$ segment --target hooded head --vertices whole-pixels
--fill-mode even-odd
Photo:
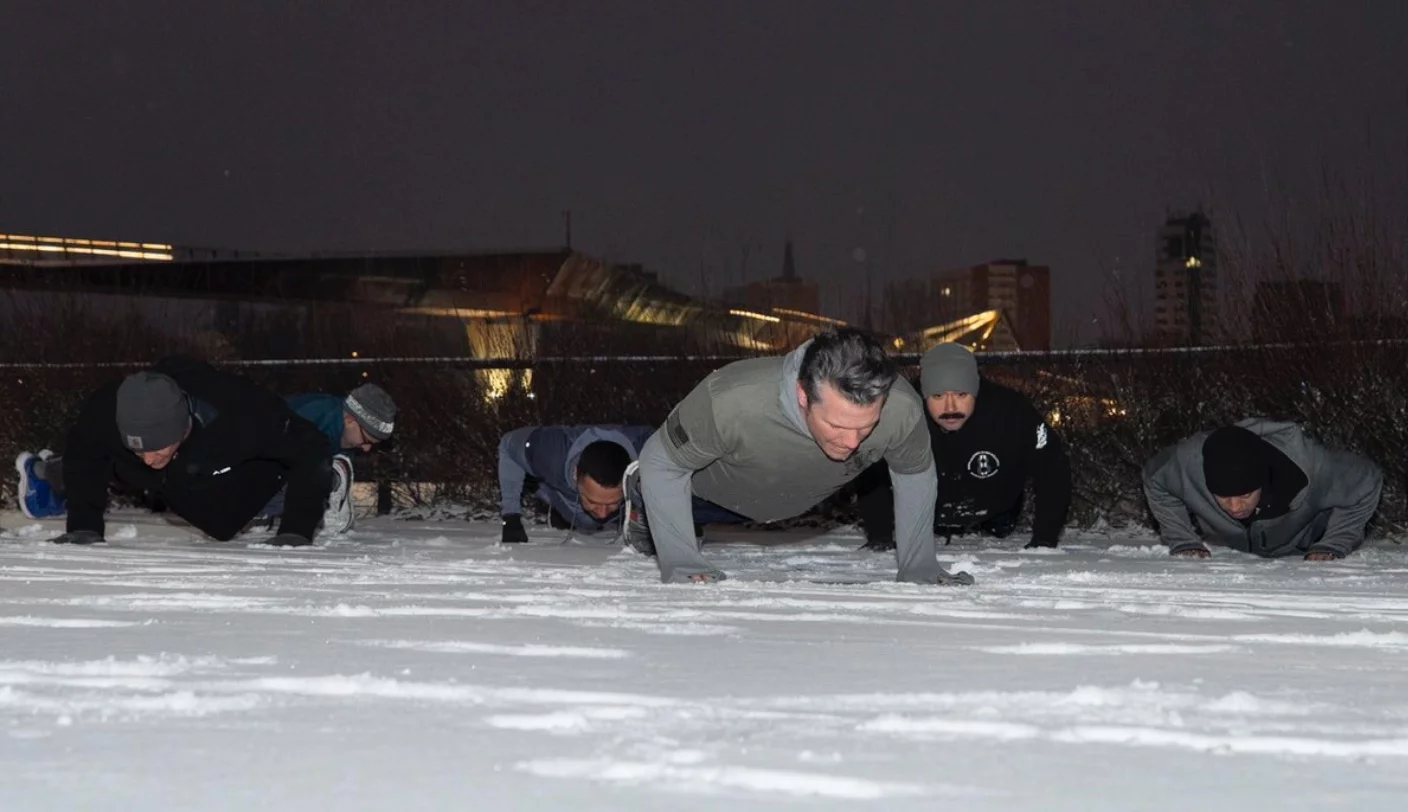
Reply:
[[[624,475],[632,460],[631,453],[619,443],[608,440],[598,440],[587,445],[582,451],[576,463],[575,475],[581,509],[599,521],[606,521],[620,509],[624,499]]]
[[[1208,489],[1222,508],[1235,519],[1242,520],[1252,516],[1270,479],[1270,458],[1267,444],[1254,433],[1240,426],[1226,426],[1211,432],[1203,442],[1203,474]]]

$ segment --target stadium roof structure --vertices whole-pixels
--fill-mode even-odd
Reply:
[[[182,246],[157,242],[114,240],[45,236],[0,233],[0,265],[36,267],[64,267],[137,263],[168,263],[197,260],[251,258],[261,256],[252,252]]]
[[[977,351],[1012,352],[1021,350],[1008,318],[1002,310],[988,310],[938,325],[901,337],[901,341],[908,351],[922,353],[938,344],[948,342],[961,344]]]
[[[822,315],[780,308],[757,312],[701,300],[671,288],[638,265],[610,263],[563,247],[493,252],[356,252],[336,254],[281,255],[185,248],[166,244],[0,235],[0,288],[273,303],[295,306],[327,301],[357,307],[388,308],[401,313],[477,322],[539,322],[562,321],[675,329],[716,336],[741,351],[772,353],[789,349],[825,329],[845,323]]]

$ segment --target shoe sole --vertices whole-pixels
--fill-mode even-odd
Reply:
[[[355,514],[350,502],[353,479],[350,463],[341,458],[334,458],[333,463],[335,474],[339,478],[344,487],[338,488],[341,492],[340,504],[336,512],[339,516],[345,512],[346,519],[338,524],[342,525],[337,528],[323,528],[329,531],[331,535],[341,535],[351,530],[355,522]]]
[[[639,460],[632,460],[624,471],[622,476],[623,504],[621,510],[620,535],[620,543],[624,546],[632,546],[629,542],[629,535],[632,522],[631,516],[634,508],[630,484],[630,480],[633,475],[637,475],[639,467]]]
[[[26,464],[29,460],[38,456],[30,452],[22,452],[15,458],[15,467],[19,475],[17,490],[19,508],[26,517],[32,520],[38,520],[38,517],[31,514],[27,506],[27,499],[30,494],[30,490],[28,482],[28,477],[25,470]]]

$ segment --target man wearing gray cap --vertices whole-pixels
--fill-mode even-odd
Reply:
[[[38,474],[36,462],[43,462],[42,480],[52,499],[66,506],[67,530],[55,543],[93,544],[103,542],[109,486],[115,483],[158,497],[174,513],[218,541],[228,540],[240,533],[277,493],[286,488],[286,507],[273,545],[300,546],[311,544],[333,490],[334,477],[323,435],[310,423],[294,414],[279,397],[240,375],[218,371],[206,363],[184,358],[167,358],[150,368],[104,386],[87,398],[68,434],[64,456],[28,459],[21,467],[21,492],[35,489],[37,483],[26,481],[26,470]]]
[[[307,394],[288,397],[284,399],[294,412],[317,427],[328,440],[327,452],[330,456],[334,477],[333,495],[329,501],[323,524],[325,531],[335,535],[351,529],[354,521],[351,487],[355,477],[351,455],[366,455],[377,445],[390,439],[394,430],[397,411],[393,398],[381,387],[372,383],[364,383],[355,388],[346,396],[327,394]],[[277,518],[284,508],[284,495],[281,491],[257,517],[262,520]]]
[[[1070,465],[1060,438],[1024,394],[981,377],[974,354],[961,344],[942,343],[929,350],[921,359],[920,389],[924,397],[938,480],[938,501],[935,512],[935,534],[950,536],[975,531],[1000,539],[1012,534],[1022,509],[1026,482],[1031,479],[1036,502],[1032,536],[1026,547],[1056,547],[1071,500]],[[894,519],[889,473],[876,465],[863,475],[857,486],[862,523],[868,540],[863,549],[893,550]]]
[[[328,439],[332,454],[361,452],[368,453],[378,444],[390,439],[394,431],[397,409],[395,402],[383,388],[373,383],[365,383],[358,386],[345,396],[317,393],[290,396],[285,399],[294,412],[315,425]]]

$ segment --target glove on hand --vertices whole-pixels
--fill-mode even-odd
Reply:
[[[974,577],[969,573],[965,571],[961,571],[956,573],[949,573],[941,568],[939,577],[937,583],[941,586],[973,585],[975,581]]]

